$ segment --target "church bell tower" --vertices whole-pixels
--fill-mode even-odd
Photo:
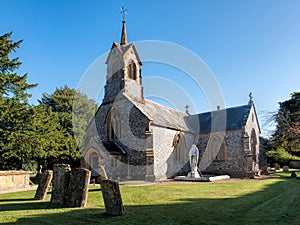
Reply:
[[[142,63],[139,56],[137,51],[133,43],[128,44],[126,30],[126,22],[124,17],[122,23],[122,27],[121,38],[120,43],[113,42],[110,52],[106,61],[107,67],[106,83],[105,88],[105,92],[104,96],[103,103],[108,103],[114,101],[119,97],[125,95],[139,101],[143,99],[143,90],[141,73],[141,69]]]

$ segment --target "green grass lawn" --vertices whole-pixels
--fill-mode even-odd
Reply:
[[[300,170],[298,169],[291,169],[290,167],[289,172],[283,172],[283,169],[280,169],[280,171],[275,171],[277,172],[273,171],[269,173],[274,174],[276,174],[282,177],[290,178],[291,176],[291,172],[294,171],[296,172],[298,178],[299,176],[300,178]]]
[[[50,196],[48,193],[46,201],[36,201],[32,199],[35,192],[31,191],[3,194],[0,195],[0,223],[7,225],[16,224],[29,225],[45,225],[76,224],[80,225],[95,224],[103,224],[107,225],[114,224],[185,224],[273,224],[300,224],[300,180],[289,179],[285,178],[276,178],[265,180],[254,180],[242,182],[189,183],[166,183],[143,186],[120,186],[125,210],[125,216],[119,217],[106,217],[101,191],[98,186],[90,188],[87,207],[83,209],[62,207],[49,203]]]

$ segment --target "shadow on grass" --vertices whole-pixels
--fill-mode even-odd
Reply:
[[[58,204],[53,204],[49,202],[44,202],[32,199],[30,200],[21,199],[19,200],[12,199],[5,202],[13,202],[15,203],[1,204],[0,207],[0,211],[11,211],[30,210],[36,210],[49,209],[66,208],[65,206],[57,205]],[[4,200],[6,199],[2,200],[0,201],[2,202],[6,201]]]
[[[23,199],[17,198],[19,199],[0,199],[0,202],[21,202],[32,201],[35,199],[33,198],[21,198]]]
[[[68,208],[67,211],[53,210],[60,206],[44,202],[15,203],[0,205],[0,210],[12,210],[51,209],[48,214],[35,215],[24,218],[19,218],[16,222],[8,223],[1,223],[5,225],[20,224],[25,225],[52,224],[56,225],[63,224],[81,225],[94,224],[178,224],[265,224],[299,224],[300,214],[299,210],[300,206],[300,180],[280,179],[280,182],[275,183],[258,192],[253,193],[242,196],[227,198],[193,198],[193,193],[189,193],[191,197],[182,199],[174,197],[174,202],[171,204],[158,204],[152,203],[149,205],[127,205],[124,201],[125,209],[125,215],[121,217],[107,217],[103,208],[92,208],[82,209]],[[201,191],[201,186],[199,183],[199,191]]]

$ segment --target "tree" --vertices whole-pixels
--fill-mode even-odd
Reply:
[[[11,53],[15,52],[22,42],[22,40],[15,42],[11,39],[12,32],[0,36],[0,159],[1,157],[0,165],[0,169],[21,169],[25,164],[29,163],[30,159],[31,151],[30,147],[31,143],[29,136],[30,109],[31,107],[28,102],[30,95],[27,91],[38,85],[36,84],[27,84],[27,74],[22,76],[16,73],[16,71],[22,64],[17,56],[17,58],[10,59]]]
[[[33,145],[31,146],[33,150],[32,152],[31,159],[35,161],[38,165],[42,165],[45,168],[50,168],[58,160],[64,160],[61,154],[61,143],[64,138],[59,121],[58,114],[54,112],[48,107],[44,104],[40,104],[40,105],[33,107],[31,111],[31,116],[30,125],[31,129],[30,132],[30,136],[32,140]]]
[[[11,32],[0,37],[0,160],[0,169],[32,169],[32,163],[37,163],[47,168],[52,168],[53,163],[75,163],[81,156],[80,151],[80,143],[77,143],[75,137],[79,140],[82,140],[85,134],[85,129],[93,116],[95,111],[96,105],[94,101],[89,99],[83,94],[66,86],[63,88],[57,88],[53,94],[44,94],[38,106],[33,106],[28,103],[29,93],[27,92],[38,84],[27,84],[27,74],[21,76],[16,73],[20,66],[19,58],[10,59],[10,54],[16,51],[19,47],[22,41],[15,42],[11,40]]]
[[[290,154],[300,156],[300,92],[295,92],[291,94],[291,99],[283,102],[279,103],[280,107],[276,117],[277,125],[276,130],[274,134],[274,142],[278,145],[284,146],[285,148]]]
[[[43,105],[48,108],[51,112],[52,116],[55,116],[59,125],[56,129],[60,132],[54,134],[53,137],[49,137],[50,139],[56,136],[55,141],[57,145],[53,146],[53,149],[56,149],[51,156],[45,157],[47,158],[48,166],[52,165],[54,163],[66,163],[75,164],[77,160],[81,158],[81,154],[80,150],[82,143],[77,142],[82,140],[85,134],[85,129],[94,115],[96,107],[95,101],[90,99],[85,95],[79,92],[74,89],[69,88],[67,85],[62,88],[56,88],[55,92],[49,95],[45,93],[40,101],[39,100],[40,105]]]
[[[266,154],[270,157],[275,161],[285,164],[290,160],[299,159],[300,155],[300,92],[295,92],[291,94],[291,99],[279,103],[279,108],[278,112],[274,117],[277,124],[276,129],[271,139],[271,143],[272,149]]]

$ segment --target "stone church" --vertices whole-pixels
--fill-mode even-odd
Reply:
[[[189,160],[189,150],[194,143],[199,150],[199,168],[203,174],[227,174],[233,177],[249,177],[258,171],[259,140],[260,130],[254,104],[251,96],[249,103],[241,106],[192,115],[188,113],[164,106],[144,98],[141,71],[142,63],[135,45],[127,42],[126,22],[122,21],[121,43],[113,42],[110,52],[106,61],[107,67],[106,82],[103,101],[87,129],[85,145],[83,152],[83,166],[92,170],[92,176],[98,176],[100,166],[104,167],[108,176],[114,179],[141,179],[149,181],[162,181],[177,175],[185,175],[190,171]],[[224,123],[224,127],[218,124]]]

